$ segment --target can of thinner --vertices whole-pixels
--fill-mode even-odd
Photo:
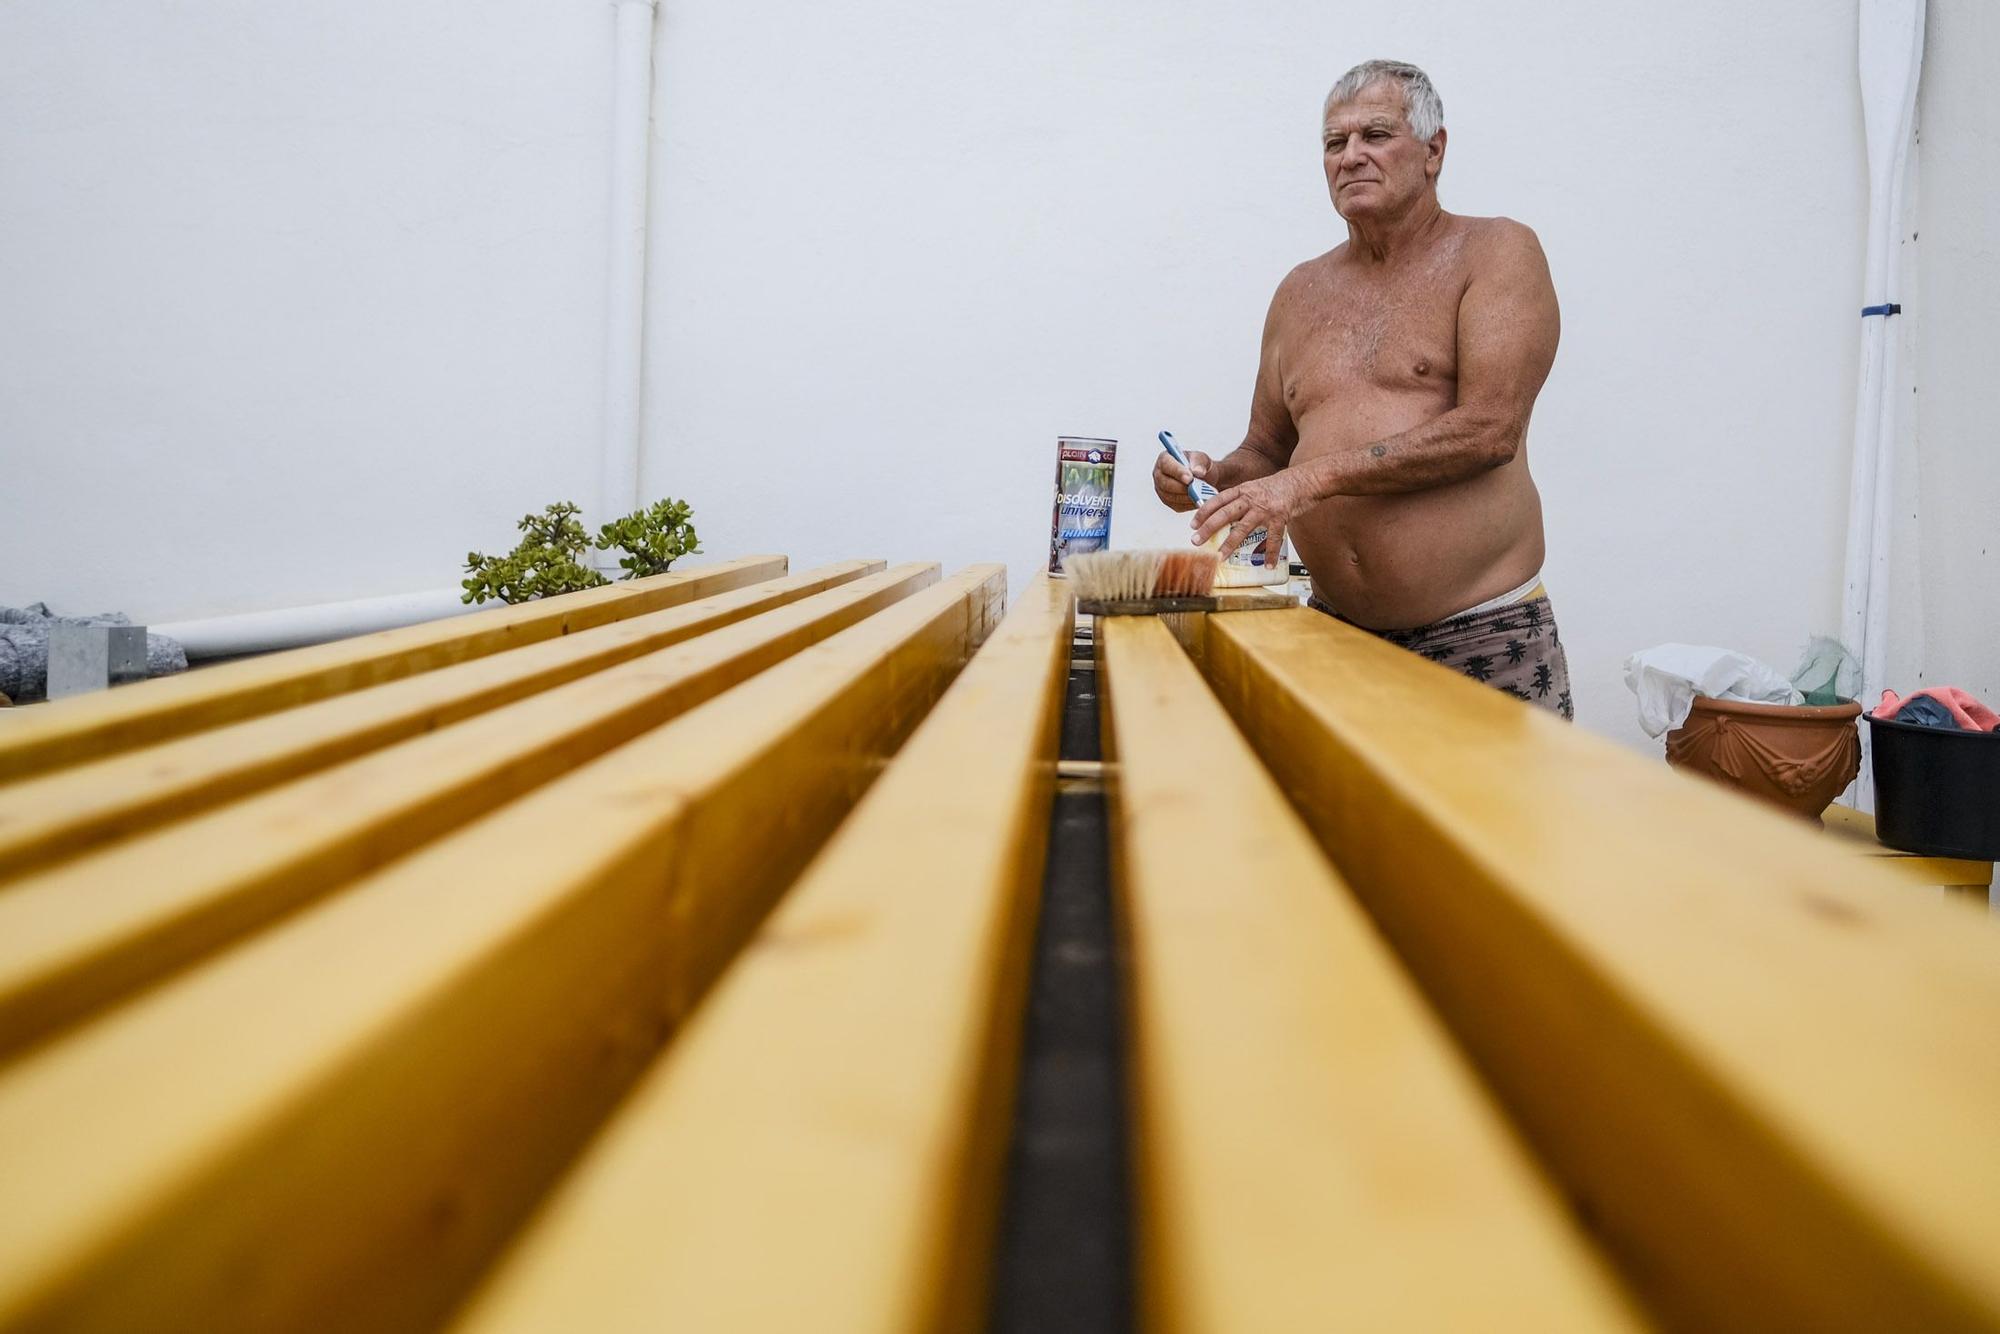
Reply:
[[[1058,459],[1049,564],[1050,574],[1061,575],[1066,557],[1107,548],[1111,518],[1116,440],[1081,437],[1058,437]]]

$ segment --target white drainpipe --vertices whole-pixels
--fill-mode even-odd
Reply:
[[[1859,0],[1858,59],[1868,163],[1870,207],[1863,294],[1861,368],[1856,412],[1842,606],[1842,637],[1861,660],[1864,695],[1885,687],[1890,541],[1894,498],[1897,338],[1888,321],[1900,312],[1898,272],[1904,189],[1922,59],[1925,0]],[[1863,727],[1863,765],[1855,790],[1858,806],[1872,810],[1873,795],[1867,730]]]
[[[496,601],[473,607],[461,602],[463,589],[456,587],[411,593],[150,625],[148,632],[168,636],[183,644],[191,661],[295,648],[499,606]]]
[[[648,172],[651,141],[652,65],[656,0],[613,0],[617,16],[609,213],[605,411],[599,490],[599,523],[619,518],[639,508],[646,250],[648,223]],[[613,575],[617,572],[615,553],[599,553],[600,564]]]

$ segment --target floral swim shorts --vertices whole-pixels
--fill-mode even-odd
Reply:
[[[1575,716],[1566,661],[1552,613],[1550,600],[1545,594],[1500,606],[1474,610],[1417,628],[1398,630],[1362,630],[1525,701],[1553,710],[1569,721]],[[1310,607],[1353,625],[1315,596],[1307,602]]]

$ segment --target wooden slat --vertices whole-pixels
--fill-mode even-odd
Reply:
[[[1920,886],[1968,891],[1968,896],[1981,898],[1993,879],[1993,864],[1989,861],[1915,854],[1888,847],[1878,840],[1873,816],[1852,808],[1836,805],[1828,807],[1820,821],[1837,846],[1850,855],[1880,859],[1893,874],[1909,883]]]
[[[1637,1325],[1626,1300],[1461,1056],[1166,627],[1148,618],[1110,618],[1097,622],[1107,752],[1116,756],[1114,865],[1129,957],[1143,1326],[1152,1331],[1325,1330],[1614,1330]]]
[[[0,1325],[144,1329],[164,1318],[198,1329],[403,1329],[432,1325],[622,1090],[989,630],[1005,591],[1004,570],[986,565],[908,598],[32,1056],[0,1075]]]
[[[1967,901],[1982,901],[1992,879],[1992,864],[1967,861],[1963,859],[1911,856],[1877,859],[1882,872],[1914,887],[1940,890],[1963,891]]]
[[[849,562],[785,579],[762,583],[502,653],[74,766],[9,787],[0,803],[0,880],[285,780],[482,712],[614,664],[738,621],[881,568],[880,562]]]
[[[1550,1164],[1670,1323],[1696,1329],[1931,1330],[2000,1328],[2000,1274],[1990,1234],[2000,1217],[2000,1040],[2000,944],[1950,905],[1910,893],[1801,823],[1630,753],[1313,612],[1210,617],[1205,650],[1211,680],[1343,872]]]
[[[0,1058],[270,920],[741,682],[772,664],[936,582],[935,564],[913,564],[834,588],[701,637],[650,653],[480,717],[379,751],[17,882],[0,891]],[[513,658],[562,644],[520,650]],[[732,601],[758,590],[722,595]]]
[[[1065,586],[1040,576],[663,1056],[460,1325],[467,1330],[813,1330],[974,1329],[981,1323],[1035,901],[1039,887],[1072,624]]]
[[[0,736],[0,783],[449,665],[712,595],[785,573],[783,556],[750,556],[514,606],[492,609],[147,681],[35,707],[33,718],[14,721]]]

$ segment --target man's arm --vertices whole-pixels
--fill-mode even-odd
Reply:
[[[1559,336],[1559,311],[1545,258],[1531,229],[1503,219],[1492,229],[1458,309],[1458,403],[1440,416],[1403,433],[1229,486],[1196,515],[1197,543],[1227,525],[1271,530],[1271,548],[1293,514],[1336,496],[1394,494],[1425,490],[1464,480],[1513,461],[1522,446],[1534,401],[1551,367]]]
[[[1195,450],[1189,453],[1198,475],[1220,490],[1278,472],[1286,466],[1297,443],[1297,430],[1284,400],[1278,352],[1279,306],[1286,293],[1282,283],[1268,310],[1261,343],[1259,366],[1253,390],[1249,425],[1243,442],[1229,454],[1216,460]],[[1191,475],[1162,450],[1154,470],[1155,493],[1171,508],[1183,511],[1195,508],[1186,490]]]
[[[1500,220],[1488,241],[1489,256],[1474,274],[1460,302],[1458,325],[1458,403],[1444,414],[1403,433],[1315,461],[1321,471],[1311,488],[1317,500],[1339,495],[1395,494],[1423,490],[1464,480],[1512,461],[1524,442],[1532,407],[1553,363],[1559,337],[1559,308],[1544,255],[1532,230],[1510,220]]]

